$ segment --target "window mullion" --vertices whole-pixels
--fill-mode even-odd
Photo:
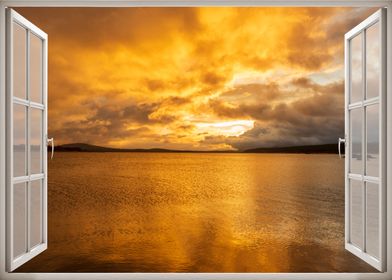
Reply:
[[[30,133],[31,129],[30,118],[31,118],[30,95],[30,70],[29,72],[30,66],[30,32],[31,31],[27,30],[26,51],[26,95],[29,102],[29,106],[27,108],[27,131],[26,129],[27,136],[27,155],[26,159],[27,173],[29,177],[31,175],[30,156],[31,153],[30,148],[31,137]],[[26,183],[27,191],[27,199],[26,208],[27,214],[26,212],[27,226],[26,225],[27,232],[26,236],[27,242],[27,252],[31,251],[30,250],[30,233],[31,221],[30,217],[31,213],[30,214],[31,188],[31,184],[30,180]]]
[[[362,164],[363,174],[363,178],[366,174],[367,149],[367,142],[366,132],[367,128],[366,119],[366,107],[363,103],[362,112],[362,150],[363,160]],[[362,91],[362,96],[364,102],[366,99],[367,93],[366,63],[366,28],[362,34],[362,86],[363,90]],[[367,208],[367,184],[364,179],[363,179],[362,183],[363,188],[363,192],[362,194],[363,198],[362,202],[363,208],[362,206],[363,214],[362,212],[363,220],[363,229],[362,227],[363,233],[363,251],[366,252],[366,242],[367,236],[366,238]]]

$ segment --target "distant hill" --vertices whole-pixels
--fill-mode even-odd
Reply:
[[[154,148],[152,149],[125,149],[115,148],[105,147],[87,144],[85,143],[73,143],[71,144],[66,144],[55,147],[56,152],[57,151],[64,152],[182,152],[180,151],[165,149]],[[188,151],[183,151],[186,152]]]
[[[93,145],[82,143],[74,143],[70,144],[66,144],[55,147],[56,152],[143,152],[166,153],[172,153],[176,152],[189,153],[252,153],[289,153],[322,154],[338,154],[337,144],[312,145],[302,146],[281,147],[265,148],[260,148],[250,149],[242,151],[202,151],[180,150],[161,149],[157,148],[147,149],[124,149],[105,147]],[[342,153],[344,153],[344,148],[342,145]]]
[[[258,148],[245,150],[242,152],[247,153],[294,153],[317,154],[337,154],[338,152],[338,145],[336,144],[324,144],[322,145],[316,145],[296,146],[282,147],[262,148]],[[342,153],[344,153],[344,147],[342,144]]]

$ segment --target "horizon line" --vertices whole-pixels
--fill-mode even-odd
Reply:
[[[286,152],[309,153],[337,153],[337,144],[333,143],[318,144],[304,145],[288,146],[268,147],[260,147],[243,149],[233,150],[183,150],[179,149],[157,148],[118,148],[102,146],[97,145],[93,144],[83,143],[78,142],[76,143],[72,143],[62,144],[56,147],[58,151],[93,152],[165,152],[200,153],[249,153],[253,152],[257,153],[266,152]],[[325,149],[316,149],[322,147]]]

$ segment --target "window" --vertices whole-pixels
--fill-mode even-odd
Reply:
[[[385,98],[386,94],[386,82],[383,78],[385,69],[385,50],[382,42],[385,35],[385,10],[380,10],[346,34],[346,88],[345,92],[346,96],[346,132],[347,149],[346,164],[346,198],[345,202],[346,212],[345,220],[346,236],[346,249],[380,270],[385,270],[385,221],[386,206],[384,201],[386,184],[385,182],[386,172],[385,144],[386,136],[385,122],[386,118]]]
[[[26,261],[45,250],[47,245],[46,228],[46,158],[47,130],[46,74],[47,38],[45,34],[32,24],[9,9],[7,23],[7,38],[5,37],[4,14],[7,2],[0,3],[1,53],[1,111],[7,110],[7,119],[1,118],[1,152],[6,150],[7,154],[1,153],[0,174],[7,178],[0,185],[7,188],[7,208],[6,215],[7,223],[3,221],[7,228],[7,253],[8,271],[11,271]],[[392,102],[386,99],[388,82],[388,94],[390,94],[391,81],[387,81],[387,66],[389,78],[391,71],[391,57],[386,55],[387,34],[386,27],[386,10],[381,10],[346,35],[346,160],[346,248],[380,270],[387,270],[386,250],[387,181],[391,175],[387,173],[386,164],[391,162],[390,154],[387,158],[386,150],[392,143],[385,132],[392,126],[386,121],[392,117],[386,109]],[[391,8],[391,3],[385,0],[385,5]],[[89,276],[74,275],[75,279]],[[357,276],[344,275],[349,279]],[[4,85],[7,76],[7,91]],[[388,29],[389,41],[392,33]],[[4,41],[8,45],[6,54]],[[3,59],[7,57],[7,68]],[[66,6],[80,4],[75,2]],[[181,277],[185,276],[179,275],[172,278]],[[297,277],[293,275],[286,278]]]
[[[43,251],[47,248],[47,237],[46,220],[47,198],[46,137],[47,122],[46,77],[46,51],[47,35],[11,9],[7,12],[8,54],[8,74],[7,116],[8,122],[7,163],[7,210],[9,223],[7,229],[8,246],[7,255],[7,268],[11,271]]]

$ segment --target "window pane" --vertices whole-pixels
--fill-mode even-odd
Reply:
[[[26,217],[27,219],[26,212],[26,196],[27,196],[25,183],[14,184],[13,197],[13,233],[14,231],[13,238],[13,253],[14,259],[27,251],[26,249],[27,245],[26,242]]]
[[[13,95],[25,99],[26,97],[26,30],[19,25],[13,22]]]
[[[380,63],[381,59],[380,54],[381,56],[380,43],[380,32],[379,21],[371,27],[366,31],[366,69],[367,76],[366,74],[367,86],[367,98],[371,98],[374,97],[379,96],[379,87],[381,71],[381,65]]]
[[[27,175],[26,168],[26,107],[18,104],[13,104],[13,113],[14,117],[13,124],[13,135],[14,139],[13,148],[14,155],[13,156],[14,165],[13,176],[15,177]]]
[[[366,174],[369,176],[373,176],[378,177],[379,175],[379,116],[379,104],[374,104],[376,105],[367,106],[366,111],[366,130],[367,144],[366,142],[367,147],[366,168]]]
[[[42,180],[36,180],[31,182],[30,197],[31,201],[30,206],[30,219],[31,217],[30,226],[31,231],[30,234],[30,240],[31,248],[37,245],[42,243]]]
[[[362,33],[354,37],[351,41],[351,93],[350,104],[358,101],[362,101],[363,97],[362,74]]]
[[[43,111],[41,110],[32,108],[30,112],[31,112],[31,120],[30,124],[31,134],[31,140],[30,138],[31,144],[31,174],[43,173],[42,166],[42,117]]]
[[[42,40],[33,34],[31,32],[30,41],[30,100],[35,102],[42,103]]]
[[[366,194],[367,199],[367,203],[366,216],[367,214],[366,223],[366,251],[371,255],[377,258],[379,257],[379,185],[377,184],[366,182],[367,187]]]
[[[350,198],[351,202],[350,217],[350,225],[351,223],[350,232],[350,239],[351,243],[363,249],[363,203],[362,205],[363,192],[362,181],[350,180]]]
[[[350,130],[351,139],[350,143],[351,147],[350,156],[350,173],[363,174],[362,155],[362,108],[358,109],[350,110],[350,126],[351,132]]]

